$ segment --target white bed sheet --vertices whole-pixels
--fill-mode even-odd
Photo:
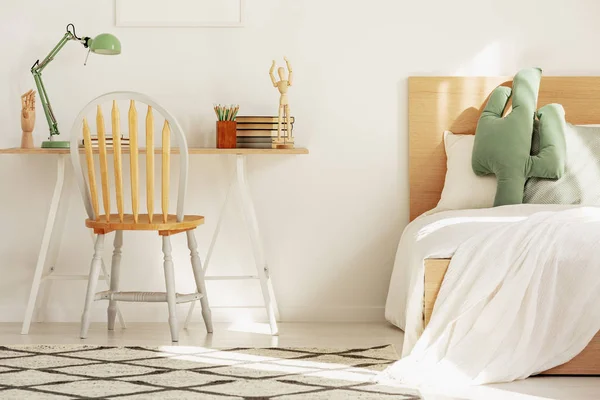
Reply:
[[[600,330],[600,308],[596,307],[600,300],[600,266],[596,257],[600,240],[600,207],[577,207],[566,210],[538,212],[516,223],[508,223],[488,229],[460,244],[453,256],[440,290],[430,322],[414,346],[406,340],[402,352],[409,355],[388,368],[383,376],[411,385],[476,385],[507,382],[526,378],[565,363],[580,353]]]
[[[412,221],[404,230],[397,251],[385,309],[385,316],[388,321],[405,331],[405,349],[410,349],[424,331],[422,318],[424,287],[424,258],[451,258],[460,244],[471,237],[495,227],[523,220],[533,214],[543,211],[556,211],[580,207],[576,205],[552,205],[522,204],[485,209],[441,211],[433,210]]]

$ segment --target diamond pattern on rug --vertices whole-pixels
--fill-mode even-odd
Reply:
[[[236,349],[232,349],[229,351],[235,351],[236,353],[243,354],[256,355],[276,360],[282,359],[286,359],[292,357],[305,356],[303,355],[311,354],[309,350],[304,351],[300,352],[290,349],[286,348],[238,348]],[[317,354],[324,354],[322,353],[314,353]]]
[[[387,364],[390,362],[387,360],[382,360],[363,358],[357,358],[347,355],[328,354],[324,355],[320,355],[306,360],[318,364],[322,368],[329,369],[346,368],[349,366],[355,366],[363,364],[380,364],[384,363]]]
[[[410,397],[405,397],[396,395],[382,394],[377,394],[375,398],[372,394],[365,393],[361,393],[349,390],[336,390],[335,392],[327,391],[313,392],[296,395],[286,395],[275,398],[278,400],[331,400],[345,400],[349,399],[372,400],[378,399],[399,400],[410,400],[414,398]]]
[[[44,353],[48,354],[57,353],[62,353],[75,352],[83,350],[95,350],[98,346],[82,344],[80,345],[63,345],[59,344],[55,345],[41,345],[36,345],[35,350],[36,353]],[[18,351],[27,352],[30,347],[27,345],[16,345],[14,346],[10,346],[12,350]]]
[[[277,397],[277,400],[345,400],[349,399],[370,400],[380,399],[397,400],[406,400],[419,399],[419,397],[409,397],[399,396],[396,394],[392,394],[378,393],[377,395],[373,395],[370,393],[362,393],[351,390],[338,389],[334,392],[326,391],[328,392],[314,392],[302,394],[288,395]]]
[[[314,388],[302,385],[298,385],[291,383],[287,383],[276,380],[237,380],[236,382],[212,386],[206,389],[207,391],[211,393],[245,397],[256,396],[258,392],[262,397],[269,397],[292,393],[301,393],[313,390]]]
[[[83,379],[79,377],[60,374],[56,374],[32,369],[22,370],[16,372],[0,374],[0,385],[14,386],[23,387],[23,386],[40,385],[49,383],[73,381]]]
[[[289,348],[285,348],[286,351],[292,351],[301,353],[306,354],[312,353],[313,354],[319,354],[317,355],[323,354],[338,353],[342,350],[333,348],[326,349],[322,348],[306,347],[301,348],[295,347],[291,347]],[[390,347],[388,346],[382,346],[385,347]]]
[[[66,396],[60,395],[51,394],[39,392],[33,392],[25,390],[11,389],[12,390],[1,391],[0,393],[2,400],[21,400],[25,399],[30,400],[70,400],[71,398]]]
[[[310,358],[300,357],[299,358],[285,359],[274,361],[272,363],[283,366],[288,365],[306,368],[316,370],[321,370],[344,369],[365,363],[364,359],[362,360],[357,360],[353,358],[347,358],[335,355],[328,354],[324,355],[315,355]],[[386,360],[372,360],[375,364],[384,363],[390,363]]]
[[[227,351],[216,351],[202,354],[202,357],[206,357],[208,359],[214,359],[230,361],[235,363],[252,362],[259,362],[273,360],[277,357],[266,357],[262,355],[251,354],[235,349]],[[234,365],[232,364],[226,364],[229,365]]]
[[[0,346],[0,359],[7,358],[23,356],[24,353],[22,352],[15,351],[9,350],[5,347],[4,346]]]
[[[133,377],[121,378],[119,379],[138,384],[143,384],[145,383],[157,386],[172,387],[186,387],[192,385],[201,385],[224,380],[222,377],[215,375],[202,374],[195,372],[184,370],[177,370],[177,371]]]
[[[395,361],[398,359],[392,355],[384,348],[372,348],[370,349],[362,350],[358,351],[354,351],[344,354],[345,356],[354,357],[363,357],[371,359],[382,359],[391,361]]]
[[[7,359],[0,359],[0,366],[7,366],[31,369],[43,369],[64,366],[79,365],[84,364],[97,363],[97,361],[84,360],[52,355],[28,355],[19,357]]]
[[[273,363],[253,363],[234,366],[219,367],[210,369],[210,372],[226,376],[241,378],[270,378],[292,374],[298,374],[317,371],[315,368],[300,367],[292,365],[280,365]]]
[[[377,374],[372,374],[362,373],[358,371],[350,371],[346,369],[341,370],[328,370],[293,376],[289,379],[299,383],[303,383],[311,385],[318,385],[326,379],[328,386],[342,387],[357,383],[367,382],[374,378]]]
[[[154,398],[162,400],[246,400],[241,397],[236,397],[220,395],[214,395],[202,393],[202,394],[196,392],[173,390],[175,391],[162,392],[154,394]],[[147,394],[142,394],[140,395],[134,395],[118,397],[114,397],[111,399],[120,400],[146,400],[151,397]]]
[[[0,347],[6,356],[0,358],[0,399],[41,399],[58,400],[70,398],[143,399],[207,399],[233,400],[254,399],[268,400],[371,399],[389,399],[410,400],[421,399],[413,389],[371,383],[376,374],[396,360],[397,356],[392,346],[352,349],[281,348],[259,349],[252,348],[210,349],[199,347],[113,347],[84,345],[30,346]]]
[[[223,366],[241,364],[241,361],[218,359],[214,359],[190,355],[180,356],[157,359],[141,360],[129,361],[128,364],[142,365],[152,367],[174,369],[187,369],[210,368],[217,366]]]
[[[84,380],[61,384],[37,386],[36,389],[44,390],[61,394],[80,396],[86,398],[94,398],[128,394],[160,389],[151,387],[113,380],[108,383],[101,380]]]
[[[103,363],[88,369],[82,370],[82,368],[77,366],[62,368],[54,368],[53,371],[63,374],[83,375],[88,377],[107,378],[113,377],[136,376],[161,371],[156,369],[140,366],[115,363]]]
[[[154,358],[167,357],[168,354],[158,351],[146,350],[142,348],[132,347],[102,347],[70,354],[69,355],[73,357],[83,358],[92,360],[107,361],[118,361],[135,360],[145,358]]]

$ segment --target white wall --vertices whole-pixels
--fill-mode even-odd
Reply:
[[[94,35],[108,30],[122,40],[123,54],[117,57],[92,56],[84,68],[84,50],[71,42],[43,74],[62,131],[67,133],[78,110],[96,95],[113,90],[136,90],[153,96],[174,113],[184,127],[191,145],[214,146],[214,117],[211,107],[214,102],[240,103],[244,113],[273,114],[278,99],[267,75],[271,60],[287,55],[293,63],[297,80],[290,92],[293,111],[297,118],[297,143],[310,149],[310,156],[286,157],[255,156],[249,160],[250,180],[283,319],[288,320],[381,320],[396,245],[408,217],[406,79],[410,75],[481,75],[512,74],[519,68],[539,64],[547,74],[598,74],[600,56],[594,47],[600,32],[600,3],[592,0],[503,1],[473,0],[441,1],[355,0],[247,0],[247,25],[240,29],[164,28],[118,28],[114,26],[114,0],[79,1],[75,0],[11,0],[0,4],[0,127],[0,148],[20,145],[19,95],[34,86],[28,69],[37,58],[43,58],[63,34],[66,23],[74,22],[80,35]],[[0,156],[0,202],[0,321],[20,321],[24,310],[55,177],[53,156]],[[192,157],[188,212],[206,214],[207,224],[198,231],[201,253],[205,254],[234,160],[224,156]],[[159,290],[163,287],[159,240],[154,234],[125,235],[123,287]],[[83,207],[76,191],[72,187],[65,235],[56,268],[86,273],[92,247],[83,225]],[[230,208],[212,272],[252,271],[251,254],[236,208]],[[78,321],[84,294],[84,283],[58,282],[51,290],[48,320]],[[261,301],[257,284],[221,285],[210,283],[209,292],[213,305]],[[166,320],[165,306],[124,305],[127,320]],[[175,239],[178,281],[183,291],[191,288],[184,238]],[[34,140],[39,145],[48,130],[39,107]],[[104,304],[97,306],[97,319],[104,319]]]

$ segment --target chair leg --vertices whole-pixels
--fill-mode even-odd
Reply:
[[[211,312],[209,304],[208,297],[205,285],[204,272],[197,249],[197,244],[193,230],[186,231],[187,237],[188,247],[190,251],[192,267],[198,292],[202,294],[200,301],[202,308],[202,314],[205,324],[208,333],[213,333],[213,328]]]
[[[112,256],[110,279],[110,290],[112,293],[119,291],[120,268],[123,240],[123,231],[119,230],[115,231],[113,258]],[[108,330],[114,330],[117,311],[117,300],[110,300],[107,310],[108,324]]]
[[[164,269],[169,315],[169,324],[173,343],[174,342],[178,342],[178,323],[176,311],[176,297],[175,282],[173,261],[171,253],[172,249],[169,236],[162,236],[163,246],[162,248],[164,256]]]
[[[96,288],[102,262],[102,255],[104,247],[104,235],[98,235],[95,243],[93,259],[92,260],[89,275],[84,310],[82,315],[80,337],[84,340],[87,336],[90,321],[92,304],[94,300]]]

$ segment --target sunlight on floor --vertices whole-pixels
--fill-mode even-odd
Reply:
[[[260,323],[252,321],[237,321],[227,327],[227,330],[236,332],[255,333],[260,334],[271,335],[271,331],[268,323]]]
[[[269,349],[269,355],[260,355],[241,351],[223,351],[204,347],[160,346],[161,355],[181,363],[196,363],[200,367],[210,365],[238,369],[241,375],[259,376],[264,373],[298,374],[308,383],[315,384],[321,380],[330,382],[334,381],[341,385],[364,382],[374,390],[379,389],[388,392],[420,394],[424,400],[484,399],[489,400],[554,400],[554,397],[540,397],[492,387],[458,387],[449,383],[435,387],[415,387],[388,380],[378,382],[376,379],[385,368],[383,364],[375,370],[366,368],[349,366],[341,363],[339,357],[334,354],[322,355],[317,360],[298,358],[285,358],[287,350],[278,348]]]
[[[294,348],[248,349],[239,349],[239,351],[226,351],[201,347],[160,346],[161,356],[182,364],[189,368],[189,363],[196,363],[199,368],[210,366],[216,366],[235,370],[234,375],[258,377],[265,374],[270,375],[275,374],[282,377],[292,373],[308,385],[329,384],[338,387],[357,384],[361,384],[361,388],[368,391],[383,391],[390,393],[418,395],[418,390],[395,382],[378,383],[375,379],[389,364],[390,359],[381,359],[373,364],[372,360],[364,367],[356,365],[348,365],[347,360],[341,353],[332,352],[318,355],[310,352],[311,348],[306,348],[303,355],[296,353]]]

